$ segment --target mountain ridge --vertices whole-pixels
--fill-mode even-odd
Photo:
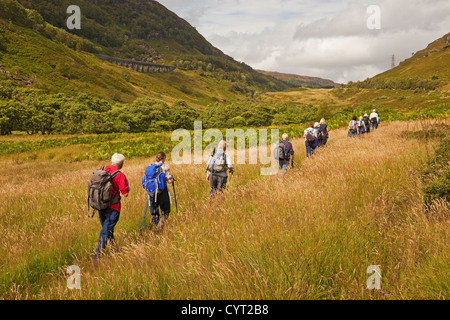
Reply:
[[[320,88],[332,88],[339,87],[342,85],[331,80],[318,77],[307,76],[295,74],[278,72],[276,71],[268,71],[255,69],[256,71],[273,77],[286,82],[295,86],[301,87]]]

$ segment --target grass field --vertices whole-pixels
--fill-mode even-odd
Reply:
[[[120,249],[117,253],[108,252],[97,268],[91,264],[90,257],[97,243],[100,226],[97,215],[93,219],[87,218],[86,187],[92,170],[106,162],[86,160],[67,163],[39,158],[16,162],[14,155],[1,155],[0,160],[4,172],[0,177],[3,193],[0,208],[0,298],[11,299],[448,299],[450,286],[449,214],[448,203],[436,201],[429,211],[424,211],[421,176],[427,161],[433,156],[438,140],[405,138],[401,132],[429,130],[437,120],[384,123],[376,132],[365,137],[350,139],[344,129],[332,130],[328,145],[311,159],[306,159],[303,139],[293,140],[297,165],[288,172],[283,181],[279,176],[260,176],[260,165],[236,164],[236,171],[224,195],[209,202],[209,186],[205,178],[204,165],[171,165],[171,171],[177,178],[176,188],[179,212],[173,210],[162,232],[154,233],[150,228],[148,218],[142,236],[139,231],[145,207],[145,199],[140,183],[145,168],[152,159],[136,157],[126,161],[122,171],[127,175],[131,188],[130,196],[123,201],[122,212],[114,233]],[[81,270],[81,290],[68,290],[66,267],[77,264]],[[379,265],[381,272],[381,290],[367,290],[367,269],[370,265]],[[74,154],[84,151],[68,147]]]

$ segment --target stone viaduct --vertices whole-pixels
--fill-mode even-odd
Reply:
[[[94,55],[99,59],[125,67],[132,69],[138,72],[147,73],[156,73],[171,72],[175,70],[174,66],[161,65],[150,63],[137,61],[113,57],[102,55]]]

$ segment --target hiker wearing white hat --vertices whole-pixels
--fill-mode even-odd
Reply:
[[[112,199],[109,203],[111,203],[105,210],[98,210],[100,222],[102,227],[99,238],[97,247],[92,257],[93,262],[96,262],[102,254],[108,242],[112,246],[112,250],[117,248],[115,243],[114,232],[114,228],[118,221],[120,216],[121,206],[120,200],[122,196],[127,197],[129,192],[129,185],[126,176],[120,171],[122,168],[125,160],[125,156],[116,152],[111,158],[111,165],[102,167],[99,170],[105,171],[111,175],[112,193],[111,191]]]
[[[315,140],[314,149],[316,149],[320,146],[321,142],[320,126],[319,122],[315,122],[314,126]]]
[[[377,129],[378,127],[379,122],[380,122],[378,113],[377,113],[376,109],[373,109],[373,112],[371,113],[369,119],[370,117],[371,126],[373,130]]]

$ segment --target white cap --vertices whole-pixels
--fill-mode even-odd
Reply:
[[[376,109],[373,109],[373,112],[376,112]]]
[[[314,125],[315,128],[320,126],[320,125],[317,121]]]
[[[282,137],[283,139],[287,139],[288,138],[288,134],[287,133],[283,133]]]
[[[112,164],[115,165],[119,165],[123,163],[125,159],[125,156],[121,154],[117,153],[113,154],[113,155],[111,159]]]

